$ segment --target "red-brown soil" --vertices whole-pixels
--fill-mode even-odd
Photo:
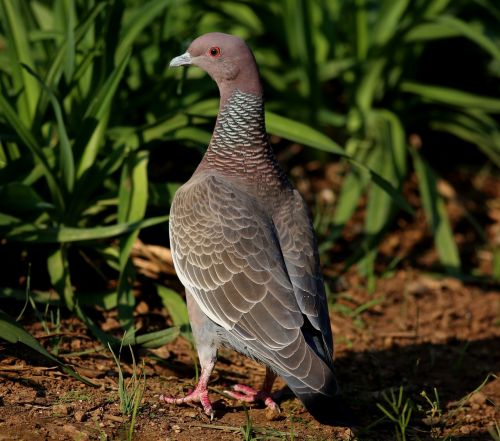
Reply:
[[[181,338],[158,350],[137,352],[136,358],[143,361],[147,379],[146,389],[134,428],[134,440],[225,440],[244,439],[242,430],[251,422],[253,439],[304,440],[397,440],[395,424],[385,417],[378,405],[389,407],[384,397],[397,396],[403,387],[403,399],[413,411],[405,434],[407,440],[494,440],[495,422],[500,425],[500,297],[498,284],[490,277],[460,279],[431,273],[436,264],[436,257],[420,211],[414,222],[403,217],[397,221],[398,228],[383,241],[375,286],[372,292],[353,266],[332,284],[332,275],[339,275],[341,260],[333,256],[325,269],[326,279],[332,291],[331,314],[336,343],[335,353],[338,375],[346,398],[360,422],[358,429],[330,428],[315,422],[279,381],[274,389],[283,391],[279,399],[282,412],[278,419],[269,422],[263,406],[246,407],[223,396],[222,392],[236,382],[258,386],[263,379],[264,369],[254,362],[227,350],[222,351],[211,384],[211,397],[215,404],[216,418],[210,422],[197,406],[160,404],[158,394],[180,395],[193,386],[195,373],[190,344]],[[68,315],[61,320],[61,336],[48,336],[35,316],[24,315],[22,325],[51,351],[59,340],[59,356],[95,383],[97,387],[87,386],[50,366],[47,361],[22,345],[0,343],[0,440],[46,440],[127,439],[128,419],[121,415],[117,388],[118,378],[116,366],[108,350],[102,348],[80,321]],[[500,232],[499,184],[497,179],[483,192],[488,219],[484,226],[492,241]],[[462,251],[483,275],[491,274],[491,252],[484,247],[480,249],[466,239],[469,233],[458,229],[457,241],[464,245]],[[169,324],[167,312],[142,294],[136,311],[138,320],[146,326],[153,322]],[[95,318],[108,332],[119,328],[115,312],[98,311]],[[462,223],[459,198],[448,197],[448,206],[454,225]],[[122,365],[126,378],[131,378],[132,364],[124,349]],[[400,254],[406,257],[395,269],[390,269],[385,262]],[[346,244],[351,240],[349,234],[357,228],[355,219],[343,239]],[[14,315],[23,305],[3,304]],[[68,357],[64,354],[84,351],[88,354]],[[316,192],[323,185],[320,180],[312,186]],[[440,401],[433,406],[423,397],[424,392],[431,401]],[[362,207],[358,217],[362,223]]]

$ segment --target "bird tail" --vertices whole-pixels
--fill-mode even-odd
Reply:
[[[326,425],[351,427],[356,425],[356,420],[354,415],[347,403],[344,400],[340,393],[334,372],[325,365],[324,368],[328,370],[325,383],[319,390],[309,387],[303,383],[299,384],[297,378],[283,377],[292,391],[300,400],[311,415],[319,422]]]

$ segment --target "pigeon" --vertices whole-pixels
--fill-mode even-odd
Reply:
[[[213,418],[214,412],[208,393],[207,385],[215,364],[219,347],[228,347],[257,361],[266,366],[266,375],[261,391],[245,385],[236,385],[227,393],[235,399],[250,403],[261,401],[272,411],[280,411],[270,392],[278,374],[319,423],[334,425],[348,425],[350,414],[340,397],[333,362],[333,339],[315,235],[307,206],[280,166],[269,143],[265,125],[263,90],[255,58],[246,43],[238,37],[221,33],[207,33],[194,40],[185,53],[171,60],[170,67],[195,65],[207,72],[217,84],[220,92],[220,107],[211,141],[201,162],[188,182],[178,189],[171,205],[169,227],[172,256],[178,277],[185,287],[188,312],[201,366],[199,382],[189,394],[179,398],[162,395],[160,400],[173,404],[200,402],[207,415]]]

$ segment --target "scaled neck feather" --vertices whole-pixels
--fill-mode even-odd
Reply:
[[[280,186],[288,182],[276,159],[268,140],[265,124],[264,104],[262,96],[236,89],[228,99],[221,106],[217,119],[214,131],[209,146],[202,163],[202,168],[216,169],[227,175],[243,176],[247,179],[261,181],[265,184],[274,184]]]

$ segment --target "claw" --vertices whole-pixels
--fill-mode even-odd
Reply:
[[[169,404],[177,404],[199,402],[202,406],[205,414],[210,417],[211,422],[214,417],[214,412],[208,394],[208,380],[213,369],[214,361],[212,361],[203,367],[199,381],[195,388],[183,397],[171,397],[164,395],[160,395],[160,400]]]
[[[164,402],[170,404],[180,404],[185,403],[200,402],[206,415],[210,417],[212,421],[214,417],[214,412],[209,398],[207,389],[199,386],[197,386],[194,390],[187,395],[183,397],[171,397],[164,395],[160,395],[159,399]]]
[[[228,395],[234,399],[248,403],[254,403],[260,401],[264,402],[267,408],[275,412],[280,412],[280,408],[274,401],[269,393],[263,390],[258,391],[248,386],[240,384],[237,384],[232,387],[233,391],[223,391]]]

